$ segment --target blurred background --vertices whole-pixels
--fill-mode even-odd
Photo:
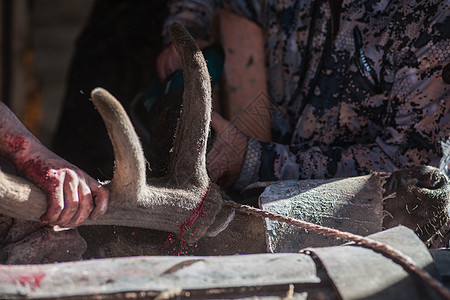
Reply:
[[[67,79],[70,62],[73,54],[75,41],[87,19],[94,1],[90,0],[64,1],[56,0],[0,0],[0,7],[1,20],[0,25],[0,41],[1,45],[0,66],[0,100],[6,103],[31,131],[39,137],[44,144],[50,145],[56,129],[61,110],[63,96]]]

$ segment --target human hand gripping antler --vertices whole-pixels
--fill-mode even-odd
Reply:
[[[94,220],[106,211],[108,200],[108,190],[95,180],[80,169],[53,153],[36,139],[4,104],[0,102],[0,113],[1,117],[0,126],[0,155],[9,159],[15,166],[18,172],[36,184],[47,196],[47,210],[40,218],[43,223],[68,227],[75,227],[80,225],[89,217]]]
[[[219,188],[210,181],[206,169],[206,145],[209,129],[211,109],[211,89],[209,76],[204,59],[197,45],[184,27],[179,23],[174,23],[168,29],[183,63],[185,87],[182,113],[177,127],[172,155],[167,174],[162,178],[153,178],[146,182],[146,164],[141,145],[132,125],[125,111],[118,101],[104,89],[98,88],[92,92],[92,101],[103,117],[114,148],[116,167],[112,181],[105,185],[110,191],[110,199],[108,211],[96,220],[87,220],[84,224],[116,225],[154,229],[177,233],[189,243],[193,243],[204,235],[213,223],[217,214],[223,205]],[[11,217],[37,221],[46,209],[45,195],[37,188],[22,179],[0,173],[0,207],[3,213]]]

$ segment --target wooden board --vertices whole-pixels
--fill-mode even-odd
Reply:
[[[159,257],[155,256],[143,257],[108,259],[56,264],[19,266],[0,266],[0,297],[25,297],[33,299],[43,297],[70,297],[86,295],[97,295],[123,293],[138,291],[161,293],[167,292],[202,290],[215,289],[230,290],[242,287],[273,287],[280,286],[285,288],[290,284],[320,285],[321,281],[317,275],[314,262],[309,256],[298,254],[281,254],[275,255],[260,254],[256,255],[225,256],[221,257]]]
[[[319,297],[323,299],[338,299],[337,291],[341,292],[344,300],[368,297],[372,299],[399,299],[399,295],[405,294],[412,299],[432,299],[436,295],[425,286],[387,258],[369,249],[348,245],[309,249],[307,253],[259,254],[210,257],[212,256],[193,257],[153,256],[94,260],[77,262],[41,265],[0,265],[0,298],[25,298],[30,299],[47,298],[98,299],[161,297],[166,298],[176,297],[207,298],[246,298],[256,296],[273,299],[279,299],[289,296],[300,299]],[[414,262],[437,276],[431,255],[412,230],[401,226],[390,230],[371,235],[372,239],[382,241],[409,255]],[[358,293],[346,293],[355,289]],[[388,288],[389,293],[381,293]]]
[[[349,245],[344,247],[322,248],[308,249],[317,255],[343,299],[393,299],[402,300],[441,299],[440,295],[416,278],[410,275],[399,265],[379,254],[362,247]],[[408,228],[400,226],[375,235],[374,239],[401,250],[402,253],[408,256],[419,266],[425,269],[435,278],[440,279],[439,274],[433,262],[433,257],[419,238]]]

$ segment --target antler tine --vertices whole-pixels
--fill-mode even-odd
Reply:
[[[138,137],[127,114],[124,109],[120,104],[109,92],[102,88],[95,88],[91,94],[93,103],[99,111],[104,121],[113,146],[115,157],[115,170],[113,179],[111,183],[111,190],[128,196],[125,198],[134,199],[138,198],[146,184],[145,157]]]
[[[210,182],[206,170],[206,146],[209,130],[211,107],[211,87],[210,78],[204,58],[197,44],[189,33],[181,23],[175,22],[169,26],[169,33],[183,64],[184,86],[183,102],[182,113],[178,122],[174,144],[174,148],[169,166],[168,176],[178,182],[180,178],[184,178],[182,183],[189,185],[205,186]]]
[[[108,92],[100,87],[93,90],[91,96],[105,123],[114,148],[116,164],[113,180],[108,185],[110,192],[110,201],[108,211],[95,221],[87,220],[84,224],[132,226],[178,233],[180,238],[189,243],[193,243],[203,236],[215,220],[216,216],[222,207],[222,198],[219,189],[209,181],[206,169],[206,141],[209,129],[211,105],[210,82],[204,59],[192,38],[182,25],[177,23],[169,28],[182,59],[185,70],[185,87],[183,109],[176,133],[174,150],[167,177],[161,178],[153,178],[147,183],[145,171],[145,159],[141,145],[129,118],[120,103]],[[4,174],[0,170],[0,199],[7,198],[0,202],[0,208],[10,216],[30,220],[39,220],[39,216],[44,213],[47,205],[45,196],[37,187],[26,181]],[[28,205],[35,202],[37,205]]]

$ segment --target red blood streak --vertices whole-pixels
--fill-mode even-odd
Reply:
[[[25,137],[5,134],[2,136],[6,146],[4,155],[9,158],[12,159],[19,171],[24,175],[31,180],[38,186],[44,190],[52,190],[58,183],[55,174],[51,173],[48,166],[44,165],[44,160],[39,157],[25,153],[18,155],[14,155],[19,152],[25,150],[29,147],[29,143]]]
[[[28,142],[24,137],[20,136],[10,136],[12,137],[7,137],[6,142],[10,151],[13,152],[17,152],[23,150],[25,150],[27,145],[28,145]]]
[[[17,166],[20,166],[21,173],[23,174],[32,181],[40,188],[44,191],[49,198],[53,199],[53,192],[55,192],[57,187],[59,183],[56,172],[48,169],[50,168],[44,164],[42,159],[39,156],[34,158],[29,159],[17,160]]]
[[[0,147],[0,155],[4,156],[9,159],[13,160],[16,156],[15,154],[28,148],[29,142],[22,136],[18,136],[7,134],[3,134],[2,137],[3,147]]]
[[[188,231],[202,213],[203,213],[202,210],[204,206],[205,202],[205,200],[209,192],[210,188],[209,186],[202,198],[201,202],[199,204],[194,210],[191,216],[188,219],[187,218],[183,224],[179,225],[180,231],[180,240],[184,242],[183,232]]]
[[[48,168],[46,168],[43,164],[42,160],[39,158],[35,158],[31,159],[22,161],[24,162],[19,161],[18,163],[21,167],[22,172],[26,174],[29,177],[33,179],[38,183],[43,183],[47,177]]]
[[[20,284],[23,286],[29,285],[35,287],[41,287],[41,283],[44,278],[46,275],[45,274],[40,272],[40,273],[33,274],[28,276],[18,276],[17,278]]]

